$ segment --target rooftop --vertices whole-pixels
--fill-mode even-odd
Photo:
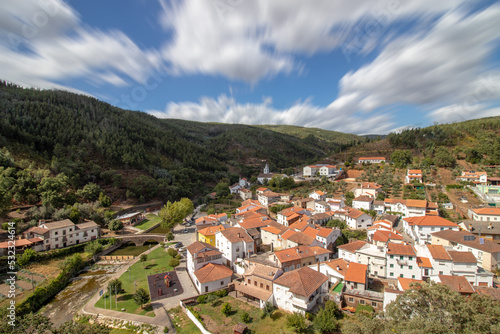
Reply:
[[[451,242],[464,245],[473,248],[481,250],[485,252],[492,253],[500,252],[500,245],[496,243],[486,239],[477,237],[470,233],[466,231],[443,230],[431,234],[433,237],[442,239],[447,240]],[[464,237],[474,238],[474,240],[464,240]]]
[[[347,271],[344,277],[344,280],[347,281],[358,283],[366,284],[367,274],[367,265],[351,262],[348,267]]]
[[[194,274],[200,283],[205,283],[217,281],[232,276],[233,272],[232,270],[225,266],[220,264],[209,263],[194,272]]]
[[[310,296],[314,292],[324,283],[328,281],[328,277],[323,274],[312,269],[308,267],[302,267],[302,268],[285,273],[275,280],[274,283],[285,286],[290,288],[289,292],[306,297]]]

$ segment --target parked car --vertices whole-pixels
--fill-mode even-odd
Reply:
[[[181,252],[185,252],[187,248],[184,246],[178,249],[180,250],[177,251]]]
[[[183,245],[183,243],[181,242],[179,242],[175,244],[174,247],[177,248],[177,249],[182,247]]]
[[[181,232],[186,233],[190,232],[186,229],[185,229]]]

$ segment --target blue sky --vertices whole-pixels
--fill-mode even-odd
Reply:
[[[408,127],[460,121],[500,114],[500,4],[494,1],[426,0],[252,0],[186,0],[182,1],[150,0],[102,1],[18,0],[0,2],[0,78],[28,87],[64,89],[94,96],[119,107],[147,112],[158,117],[246,124],[290,124],[362,134],[382,134]]]

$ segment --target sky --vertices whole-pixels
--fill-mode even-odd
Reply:
[[[28,87],[66,90],[89,95],[121,108],[142,111],[160,118],[174,118],[199,121],[247,124],[289,124],[359,134],[384,134],[410,127],[423,127],[437,123],[447,123],[500,115],[500,3],[495,1],[425,0],[109,0],[64,1],[59,0],[0,0],[0,79]]]

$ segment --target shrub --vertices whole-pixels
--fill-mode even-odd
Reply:
[[[262,308],[261,318],[264,318],[268,316],[271,316],[275,309],[273,305],[271,303],[267,302],[266,302],[263,309]]]
[[[245,323],[251,322],[250,321],[250,317],[248,313],[247,312],[243,312],[240,317],[241,321]]]
[[[108,223],[108,227],[111,231],[115,231],[123,229],[123,223],[119,220],[112,220]]]
[[[203,304],[205,303],[207,299],[207,295],[200,295],[199,297],[198,295],[197,301],[199,304]]]
[[[307,329],[306,319],[305,319],[304,315],[295,312],[292,314],[287,316],[287,325],[288,327],[292,327],[296,333],[305,333]]]
[[[226,289],[222,289],[222,290],[215,291],[214,294],[220,298],[224,297],[228,295],[228,293]]]
[[[24,266],[28,264],[36,255],[38,253],[32,249],[29,248],[25,250],[25,251],[17,261],[18,265],[20,266]]]
[[[171,257],[174,257],[178,254],[177,250],[173,249],[174,248],[169,248],[167,252]]]
[[[170,258],[169,265],[174,268],[178,266],[180,263],[179,259],[175,258],[172,258],[171,260]]]
[[[232,310],[232,309],[229,303],[225,302],[227,303],[224,303],[221,309],[221,311],[225,316],[229,316],[231,314]]]
[[[134,301],[137,305],[142,307],[145,304],[149,301],[149,295],[146,290],[142,288],[138,288],[136,292],[133,296]]]
[[[85,252],[89,253],[92,255],[102,252],[103,248],[102,244],[99,241],[95,240],[86,245],[85,248]]]

